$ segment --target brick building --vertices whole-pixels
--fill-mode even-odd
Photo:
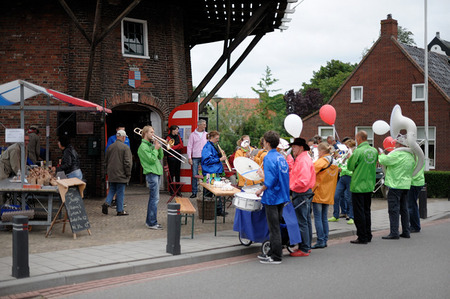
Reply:
[[[366,130],[369,135],[369,142],[376,147],[382,147],[382,142],[388,134],[383,136],[375,135],[372,130],[372,124],[378,120],[389,121],[393,107],[397,104],[401,106],[403,115],[409,117],[416,123],[418,130],[418,140],[424,138],[424,50],[402,44],[397,41],[398,24],[389,14],[387,19],[381,21],[381,33],[379,38],[354,71],[335,93],[328,103],[334,107],[337,115],[335,124],[335,128],[324,123],[317,112],[304,118],[302,136],[308,138],[318,134],[325,137],[337,133],[341,139],[347,136],[354,137],[357,130]],[[429,82],[428,86],[429,120],[429,146],[430,170],[450,170],[450,150],[446,143],[450,132],[450,65],[448,56],[430,51],[429,56]]]
[[[71,0],[47,1],[22,0],[20,1],[0,1],[2,16],[0,20],[0,84],[20,79],[69,94],[111,108],[112,114],[106,115],[77,112],[50,112],[50,158],[55,166],[62,154],[57,146],[57,135],[68,134],[81,157],[81,168],[88,182],[87,189],[89,194],[105,195],[105,180],[104,149],[107,137],[113,135],[118,124],[124,124],[129,137],[134,158],[132,181],[144,182],[136,153],[141,139],[132,129],[150,124],[154,127],[157,135],[163,137],[166,133],[169,115],[174,108],[195,98],[192,83],[190,49],[199,44],[229,39],[229,44],[235,46],[248,36],[255,35],[260,39],[265,33],[286,28],[281,21],[288,6],[287,0],[279,1],[232,1],[233,6],[219,5],[214,1],[100,0],[96,1],[84,0],[75,1]],[[24,126],[37,125],[40,129],[41,144],[45,144],[45,126],[47,112],[26,112]],[[19,112],[1,112],[0,123],[7,128],[20,128]],[[46,105],[47,98],[39,97],[28,101],[28,105]],[[4,130],[0,130],[0,146],[5,146]],[[49,105],[62,105],[56,101],[51,100]],[[230,54],[234,49],[227,48]],[[238,43],[230,42],[239,39]]]

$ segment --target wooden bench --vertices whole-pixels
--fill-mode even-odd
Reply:
[[[182,219],[184,216],[185,220],[185,225],[187,225],[187,219],[188,217],[192,218],[191,238],[192,239],[193,239],[194,233],[194,221],[196,210],[189,199],[190,198],[175,197],[175,199],[176,203],[180,204],[180,212]]]

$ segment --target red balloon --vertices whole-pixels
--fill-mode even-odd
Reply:
[[[390,136],[389,136],[384,139],[383,144],[384,149],[390,152],[395,148],[396,141]]]
[[[336,111],[334,107],[328,104],[326,104],[321,107],[319,111],[320,118],[326,123],[330,125],[334,125],[336,118]]]

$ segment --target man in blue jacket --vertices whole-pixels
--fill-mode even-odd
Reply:
[[[265,208],[270,237],[270,250],[267,256],[263,254],[259,255],[260,262],[266,264],[281,264],[282,260],[282,244],[280,222],[282,216],[284,204],[290,201],[289,190],[289,167],[286,160],[276,149],[279,143],[280,135],[273,131],[269,131],[264,134],[264,147],[268,152],[264,159],[264,173],[259,169],[258,174],[264,177],[264,184],[262,188],[255,193],[258,197],[264,192],[261,201]]]

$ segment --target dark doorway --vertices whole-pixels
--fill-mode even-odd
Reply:
[[[116,132],[116,127],[120,125],[124,126],[128,137],[130,141],[130,147],[133,157],[133,165],[130,183],[137,184],[145,184],[145,178],[142,173],[142,168],[138,159],[137,151],[141,143],[141,137],[133,132],[135,128],[142,128],[147,125],[151,125],[151,117],[152,110],[143,105],[137,104],[126,104],[124,105],[118,106],[112,109],[113,113],[107,117],[106,121],[107,125],[107,133],[108,137],[114,135]]]

